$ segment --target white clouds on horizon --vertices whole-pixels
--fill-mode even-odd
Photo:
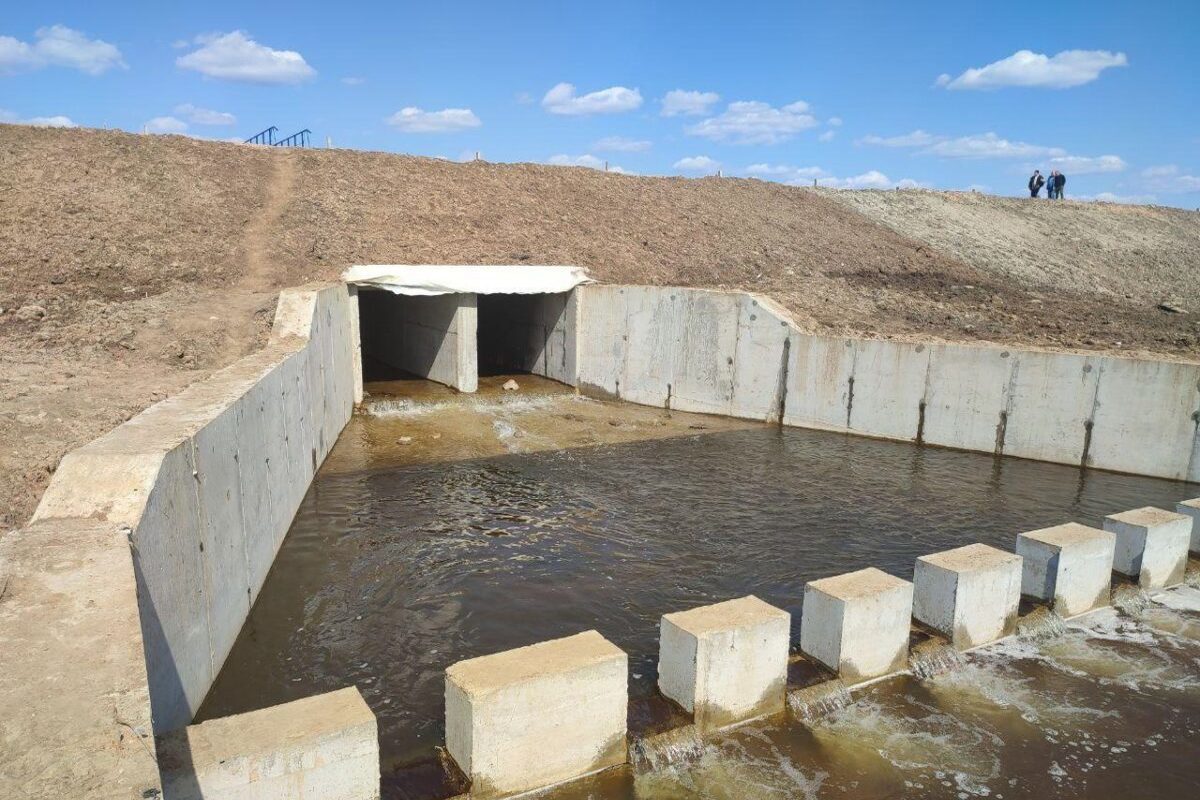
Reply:
[[[701,155],[681,158],[673,164],[673,169],[691,172],[711,172],[720,168],[721,163],[707,156]]]
[[[231,113],[217,111],[196,106],[190,103],[184,103],[174,107],[173,113],[185,118],[190,123],[199,125],[216,126],[228,126],[236,124],[236,117]]]
[[[561,81],[545,93],[541,103],[546,112],[559,115],[576,116],[600,114],[622,113],[635,110],[642,105],[643,99],[638,89],[615,86],[582,95],[577,95],[575,85]]]
[[[1109,192],[1102,192],[1092,196],[1084,196],[1077,198],[1086,201],[1108,202],[1110,203],[1144,205],[1157,203],[1157,199],[1155,195],[1151,194],[1143,194],[1125,195]]]
[[[676,89],[667,92],[662,99],[662,108],[660,113],[662,117],[685,116],[701,116],[710,113],[712,106],[718,102],[720,97],[717,93]]]
[[[192,43],[199,45],[198,49],[177,58],[176,65],[183,69],[192,70],[213,78],[238,82],[279,85],[298,84],[314,78],[317,73],[297,51],[277,50],[259,43],[239,29],[227,33],[219,33],[196,36]]]
[[[1099,50],[1070,50],[1060,52],[1052,57],[1028,50],[1020,50],[1005,58],[977,68],[969,68],[957,77],[941,74],[935,84],[950,90],[986,90],[1007,87],[1023,87],[1061,89],[1075,87],[1096,80],[1104,69],[1127,66],[1128,60],[1125,54]]]
[[[596,170],[628,175],[636,174],[619,166],[610,164],[590,154],[575,156],[562,154],[552,156],[545,161],[549,165],[556,166],[583,167]]]
[[[958,137],[938,136],[918,129],[906,134],[888,137],[869,135],[858,140],[858,144],[896,148],[917,148],[918,154],[953,159],[965,159],[1066,157],[1068,152],[1058,147],[1050,147],[1005,139],[992,132]]]
[[[601,139],[593,144],[592,149],[599,151],[622,152],[645,152],[652,148],[652,142],[648,140],[640,140],[619,136],[609,136]]]
[[[100,39],[90,39],[79,31],[57,24],[36,29],[33,44],[22,41],[10,36],[0,36],[0,74],[9,74],[26,70],[35,70],[53,66],[75,69],[86,74],[96,76],[115,68],[128,69],[119,48]]]
[[[839,189],[874,189],[920,188],[925,185],[908,177],[897,181],[878,170],[869,170],[859,175],[843,178],[837,177],[821,167],[797,167],[779,164],[758,163],[747,166],[745,173],[778,182],[796,186],[811,186],[815,180],[817,186]]]
[[[405,107],[384,120],[388,125],[404,133],[451,133],[479,127],[483,124],[470,108],[449,108],[437,111],[428,111],[415,107]]]
[[[1200,192],[1200,176],[1184,173],[1176,164],[1170,164],[1149,167],[1140,171],[1141,185],[1153,191],[1171,194],[1182,194]]]
[[[799,101],[777,108],[760,101],[737,101],[728,104],[725,111],[718,115],[705,119],[685,128],[685,134],[706,138],[712,141],[743,145],[756,144],[775,144],[789,140],[799,133],[817,126],[817,121],[809,112],[808,103]]]
[[[188,129],[187,123],[179,119],[172,116],[159,116],[148,120],[143,126],[143,130],[148,133],[157,134],[184,134]]]
[[[1049,159],[1050,167],[1068,174],[1089,174],[1121,172],[1127,168],[1126,162],[1117,155],[1104,155],[1096,157],[1074,156],[1067,155]]]
[[[45,116],[40,116],[28,118],[22,118],[14,112],[0,109],[0,123],[38,127],[49,127],[72,128],[79,126],[65,115]]]

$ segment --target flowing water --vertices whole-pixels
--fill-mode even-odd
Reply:
[[[443,670],[455,661],[595,628],[629,653],[631,698],[654,696],[659,615],[751,593],[792,613],[796,641],[805,581],[872,565],[910,579],[915,557],[977,540],[1011,550],[1016,533],[1072,520],[1097,525],[1105,514],[1146,505],[1165,506],[1200,493],[1198,486],[818,432],[741,423],[561,396],[524,377],[519,397],[487,392],[467,403],[443,398],[375,402],[375,415],[356,416],[313,483],[240,636],[198,718],[245,711],[355,684],[378,716],[385,772],[427,762],[442,739]],[[1174,607],[1149,599],[1137,617],[1103,611],[1099,633],[1048,618],[1035,635],[961,658],[926,642],[914,652],[913,676],[794,702],[802,712],[704,741],[686,733],[644,741],[640,770],[608,774],[556,790],[561,797],[816,797],[974,796],[1139,797],[1132,764],[1162,797],[1200,778],[1197,613],[1187,596]]]

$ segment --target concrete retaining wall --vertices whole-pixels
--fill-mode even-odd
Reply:
[[[280,297],[273,334],[267,347],[147,410],[101,438],[66,455],[33,518],[38,522],[89,517],[129,530],[155,732],[185,726],[199,706],[231,648],[315,472],[352,413],[355,385],[350,298],[344,285],[287,290]]]
[[[451,386],[463,392],[475,392],[477,383],[476,339],[477,321],[476,294],[452,294],[432,296],[403,296],[380,290],[360,290],[358,295],[363,357]]]
[[[764,298],[743,293],[660,287],[584,286],[577,289],[579,342],[578,371],[580,390],[645,404],[754,419],[781,420],[787,424],[1176,479],[1200,480],[1200,440],[1197,436],[1197,415],[1200,411],[1200,364],[1009,349],[983,345],[929,344],[818,336],[801,332],[782,309]]]

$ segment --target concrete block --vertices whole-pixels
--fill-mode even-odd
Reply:
[[[872,567],[854,572],[810,582],[805,587],[801,629],[801,650],[837,672],[844,681],[854,683],[901,670],[907,663],[914,585]]]
[[[628,660],[626,654],[593,630],[581,634],[459,662],[446,670],[446,748],[472,783],[471,798],[488,798],[538,789],[626,762],[626,725],[628,694]]]
[[[356,688],[352,687],[244,714],[212,720],[159,737],[159,759],[165,797],[171,800],[377,800],[381,794],[377,724],[374,716]]]
[[[577,362],[578,386],[582,392],[607,396],[618,396],[628,344],[626,320],[628,309],[622,287],[591,285],[578,287],[573,294],[576,310]]]
[[[1104,529],[1115,534],[1116,542],[1113,570],[1134,579],[1145,589],[1150,590],[1174,586],[1183,581],[1192,533],[1192,516],[1151,507],[1145,507],[1107,516],[1104,521]]]
[[[693,714],[697,727],[706,732],[783,710],[790,634],[790,614],[751,596],[662,616],[660,628],[659,690]]]
[[[1022,579],[1022,557],[982,544],[974,544],[918,558],[915,565],[913,615],[919,621],[949,638],[954,647],[960,650],[976,647],[1012,634],[1016,626]]]
[[[1200,498],[1183,501],[1177,504],[1176,509],[1177,513],[1185,514],[1193,518],[1192,532],[1190,539],[1190,552],[1194,554],[1200,555],[1200,525],[1196,524],[1200,517]]]
[[[1022,593],[1051,605],[1056,613],[1065,618],[1109,605],[1111,576],[1116,540],[1113,533],[1073,523],[1018,534],[1015,551],[1023,558]]]

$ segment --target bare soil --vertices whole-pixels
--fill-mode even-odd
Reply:
[[[278,288],[336,276],[354,263],[562,263],[583,265],[602,281],[748,289],[772,295],[811,331],[957,340],[1193,358],[1200,343],[1200,316],[1159,310],[1159,302],[1200,313],[1200,289],[1190,275],[1200,264],[1200,213],[1065,202],[1052,209],[1008,199],[926,192],[830,193],[751,180],[636,177],[530,164],[455,163],[381,153],[335,150],[290,150],[91,130],[56,130],[0,126],[0,530],[26,520],[62,455],[158,400],[260,346],[268,333]]]

